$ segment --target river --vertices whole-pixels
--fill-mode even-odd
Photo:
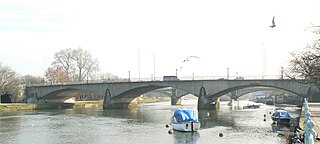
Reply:
[[[173,134],[168,133],[169,129],[164,126],[170,122],[173,111],[178,108],[185,107],[195,107],[194,105],[176,106],[170,106],[170,102],[156,103],[139,105],[137,109],[121,110],[83,109],[47,110],[24,112],[0,112],[0,143],[11,144],[59,144],[63,143],[78,144],[136,144],[162,144],[179,143],[202,144],[212,143],[219,144],[280,144],[285,143],[285,139],[272,131],[271,123],[272,123],[269,112],[273,111],[275,107],[264,105],[257,109],[242,109],[232,108],[225,103],[221,104],[220,110],[216,111],[211,111],[203,110],[199,111],[199,116],[202,126],[198,132],[192,133],[173,132]],[[298,109],[294,107],[287,107],[288,110],[292,116],[298,117]],[[266,121],[264,121],[264,115],[266,115]],[[219,137],[220,132],[223,136]]]

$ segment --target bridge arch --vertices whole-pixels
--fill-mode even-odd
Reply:
[[[190,92],[186,92],[175,87],[169,86],[162,86],[152,85],[148,85],[146,86],[136,87],[128,90],[117,95],[112,95],[112,93],[108,95],[111,95],[111,99],[110,103],[107,101],[106,100],[104,104],[105,104],[104,108],[127,108],[134,99],[142,95],[143,94],[153,91],[165,88],[171,88],[171,101],[172,105],[175,105],[179,99],[189,94],[191,94]],[[194,96],[198,97],[197,95]],[[179,89],[179,94],[178,92]]]
[[[307,94],[308,96],[308,101],[310,102],[314,102],[318,100],[319,100],[320,94],[319,96],[320,90],[320,89],[315,86],[311,86],[308,90]]]
[[[80,97],[82,95],[89,95],[89,93],[90,93],[95,96],[97,96],[94,92],[86,90],[74,88],[64,88],[66,89],[61,89],[54,91],[51,92],[41,97],[37,97],[38,102],[39,101],[43,101],[43,100],[51,102],[64,102],[64,101],[73,97]]]
[[[275,86],[265,85],[242,85],[240,86],[232,87],[218,92],[214,94],[209,94],[207,97],[207,98],[212,99],[216,99],[221,96],[234,91],[243,89],[248,88],[262,87],[269,88],[273,88],[286,91],[297,95],[301,97],[305,97],[305,96],[290,90],[283,88]]]
[[[159,86],[153,85],[149,85],[147,86],[138,87],[131,89],[130,89],[121,93],[117,95],[112,95],[112,94],[109,90],[109,95],[111,95],[111,99],[110,103],[107,103],[105,99],[104,106],[104,108],[127,108],[132,101],[136,98],[145,93],[159,89],[167,87],[165,86]],[[106,91],[106,95],[108,90],[108,88]]]

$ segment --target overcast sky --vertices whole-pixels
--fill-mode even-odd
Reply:
[[[14,70],[22,75],[30,74],[43,76],[45,68],[50,66],[54,53],[67,48],[76,48],[80,47],[91,52],[99,61],[102,72],[109,72],[124,78],[128,77],[129,70],[132,78],[139,78],[139,54],[140,56],[140,77],[151,77],[154,73],[154,57],[155,59],[155,77],[161,77],[165,75],[175,75],[177,68],[179,76],[191,76],[193,72],[195,76],[226,76],[228,67],[231,75],[251,76],[268,75],[279,75],[281,66],[287,67],[290,56],[290,52],[302,50],[306,44],[311,42],[314,36],[306,29],[312,25],[320,25],[320,2],[316,0],[225,0],[221,1],[207,0],[196,1],[184,0],[110,0],[106,1],[86,0],[27,0],[0,0],[0,63],[10,66]],[[276,28],[270,28],[272,16],[275,16]],[[200,59],[192,58],[185,63],[181,62],[189,56],[196,56]],[[263,62],[263,50],[265,55],[265,68]]]

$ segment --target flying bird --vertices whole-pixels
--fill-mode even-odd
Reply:
[[[188,57],[182,61],[183,63],[187,62],[192,58],[194,58],[201,59],[197,56],[190,56]],[[182,65],[180,68],[181,71],[182,67]]]
[[[275,22],[275,16],[273,16],[272,23],[273,24],[269,27],[273,28],[276,27]]]
[[[190,56],[188,57],[184,60],[182,61],[185,62],[189,61],[190,58],[194,58],[201,59],[199,57],[195,56]]]

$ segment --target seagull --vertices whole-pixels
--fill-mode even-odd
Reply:
[[[272,28],[276,27],[274,19],[275,19],[275,15],[274,17],[273,15],[272,24],[270,27]]]
[[[182,61],[183,63],[188,62],[190,58],[194,58],[201,59],[197,56],[190,56],[188,57]],[[180,68],[181,71],[182,67],[182,65]]]
[[[190,56],[188,57],[184,60],[182,61],[185,62],[189,61],[190,58],[194,58],[201,59],[199,57],[195,56]]]

